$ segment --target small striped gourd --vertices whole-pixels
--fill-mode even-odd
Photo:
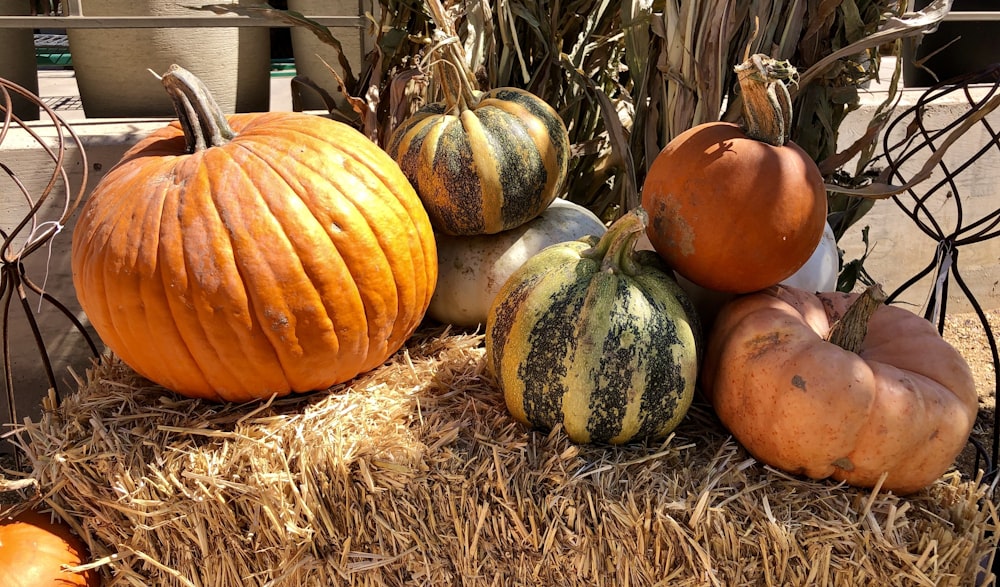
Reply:
[[[485,92],[471,91],[469,98],[455,105],[444,102],[436,102],[423,107],[397,127],[385,147],[413,185],[427,211],[436,232],[448,235],[494,234],[517,227],[540,215],[560,193],[568,171],[570,143],[566,127],[556,111],[534,94],[521,89],[506,87]]]
[[[503,392],[508,410],[519,421],[545,430],[561,425],[573,442],[622,444],[634,439],[663,437],[670,433],[686,414],[694,395],[701,329],[692,305],[660,258],[652,251],[635,251],[635,244],[645,225],[645,212],[639,208],[616,221],[600,240],[594,237],[549,246],[531,258],[507,280],[490,309],[485,333],[487,365]]]

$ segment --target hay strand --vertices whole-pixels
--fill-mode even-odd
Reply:
[[[956,585],[993,584],[985,572],[996,546],[997,510],[981,482],[950,473],[926,490],[906,498],[794,477],[760,465],[729,437],[706,407],[698,403],[667,441],[616,447],[575,446],[559,431],[528,431],[511,419],[484,369],[482,336],[436,330],[422,333],[383,367],[327,392],[244,405],[215,404],[181,398],[147,383],[111,356],[93,368],[74,395],[48,407],[40,422],[26,422],[13,436],[30,459],[43,502],[75,522],[109,584],[226,587],[249,585],[722,585]]]

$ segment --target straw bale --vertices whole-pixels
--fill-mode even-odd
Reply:
[[[990,488],[952,472],[922,492],[906,497],[795,478],[760,465],[728,436],[708,409],[697,402],[678,430],[666,441],[616,447],[574,446],[558,429],[547,433],[525,429],[508,417],[502,398],[485,373],[481,335],[425,330],[381,368],[325,392],[246,405],[216,404],[182,398],[142,380],[110,355],[93,368],[75,393],[16,431],[14,438],[27,453],[42,501],[78,528],[109,585],[176,585],[204,587],[342,585],[492,585],[600,586],[879,585],[922,586],[994,584],[988,569],[996,546],[998,515]]]

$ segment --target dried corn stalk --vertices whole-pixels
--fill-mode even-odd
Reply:
[[[877,75],[881,47],[932,28],[950,9],[951,0],[937,0],[920,14],[905,13],[907,3],[894,0],[666,0],[662,5],[648,0],[441,0],[469,67],[484,90],[507,85],[528,89],[555,107],[566,122],[574,150],[565,197],[585,205],[609,221],[638,204],[638,189],[653,158],[672,137],[701,122],[738,117],[739,110],[732,69],[748,51],[791,61],[803,74],[796,96],[797,119],[792,138],[818,160],[829,160],[828,177],[837,176],[839,184],[864,181],[863,168],[869,161],[877,133],[851,151],[865,155],[852,172],[843,170],[836,152],[838,130],[846,115],[858,105],[858,88]],[[382,0],[371,9],[375,47],[356,76],[343,81],[352,111],[339,113],[357,119],[368,135],[382,144],[404,115],[439,95],[432,75],[419,62],[434,47],[434,20],[428,3]],[[879,108],[872,128],[881,128],[891,107]],[[327,30],[301,21],[323,38]],[[221,11],[253,11],[258,9],[217,7]],[[833,209],[859,205],[839,202]],[[895,83],[885,104],[891,104]],[[267,12],[281,18],[281,10]]]

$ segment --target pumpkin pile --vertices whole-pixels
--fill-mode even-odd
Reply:
[[[480,91],[475,75],[469,69],[462,44],[458,42],[453,20],[439,0],[427,2],[435,23],[438,46],[428,54],[435,59],[432,76],[441,82],[442,99],[424,106],[400,124],[388,138],[386,150],[413,185],[428,213],[438,241],[439,281],[427,314],[439,322],[470,328],[485,324],[488,310],[503,283],[519,265],[546,246],[605,232],[605,226],[590,210],[561,198],[568,172],[571,139],[559,113],[539,97],[521,88],[503,87]]]
[[[796,74],[789,64],[755,54],[738,67],[744,123],[702,124],[678,136],[655,158],[643,186],[642,204],[606,227],[591,211],[562,199],[570,152],[568,132],[558,113],[531,93],[511,87],[480,92],[456,42],[441,42],[444,99],[422,108],[395,129],[384,149],[343,123],[299,113],[222,114],[199,80],[176,65],[161,78],[177,109],[178,120],[135,145],[93,190],[73,234],[72,267],[79,302],[105,344],[137,373],[186,397],[238,402],[330,388],[384,365],[407,341],[426,317],[452,325],[483,328],[485,367],[515,421],[583,443],[621,444],[667,438],[685,418],[699,386],[725,428],[759,461],[793,474],[908,494],[924,488],[947,471],[969,436],[979,402],[966,361],[928,323],[910,312],[887,306],[877,287],[859,295],[834,292],[839,259],[829,224],[824,183],[816,164],[790,140],[791,103],[784,83]],[[441,35],[456,36],[438,1],[431,1]],[[719,296],[709,305],[698,304],[697,289]]]
[[[509,87],[480,93],[456,43],[444,42],[444,97],[400,123],[383,150],[347,125],[294,112],[223,116],[197,78],[176,67],[161,78],[177,107],[178,121],[136,145],[99,184],[82,213],[73,240],[74,278],[81,304],[107,345],[140,374],[184,395],[235,402],[331,387],[379,366],[404,344],[425,317],[461,327],[485,327],[485,360],[512,417],[544,431],[560,428],[575,442],[619,444],[666,437],[688,412],[698,383],[727,429],[758,459],[788,472],[907,493],[924,487],[948,468],[961,449],[975,419],[977,396],[963,358],[918,317],[861,297],[834,293],[839,258],[826,215],[826,191],[817,166],[790,138],[791,104],[785,83],[796,75],[791,65],[756,54],[737,67],[744,113],[742,124],[708,123],[692,128],[669,143],[655,159],[643,186],[642,206],[623,215],[608,228],[591,211],[558,197],[565,182],[570,140],[558,114],[532,94]],[[923,338],[938,359],[913,366],[898,359]],[[850,345],[829,340],[829,333],[849,330],[855,339]],[[440,31],[453,35],[447,15],[438,13]],[[887,333],[897,326],[908,332],[905,344]],[[847,309],[855,297],[867,311]]]
[[[642,202],[650,210],[649,243],[671,266],[694,296],[709,327],[699,386],[724,425],[747,450],[761,461],[789,473],[908,494],[928,486],[951,466],[968,439],[978,411],[978,394],[967,362],[927,321],[906,310],[883,305],[885,297],[877,285],[860,295],[836,292],[836,244],[825,218],[827,210],[823,180],[815,163],[789,139],[792,105],[784,82],[795,77],[794,67],[762,55],[753,55],[736,68],[743,101],[743,124],[709,123],[693,127],[669,143],[653,162],[643,188]]]

